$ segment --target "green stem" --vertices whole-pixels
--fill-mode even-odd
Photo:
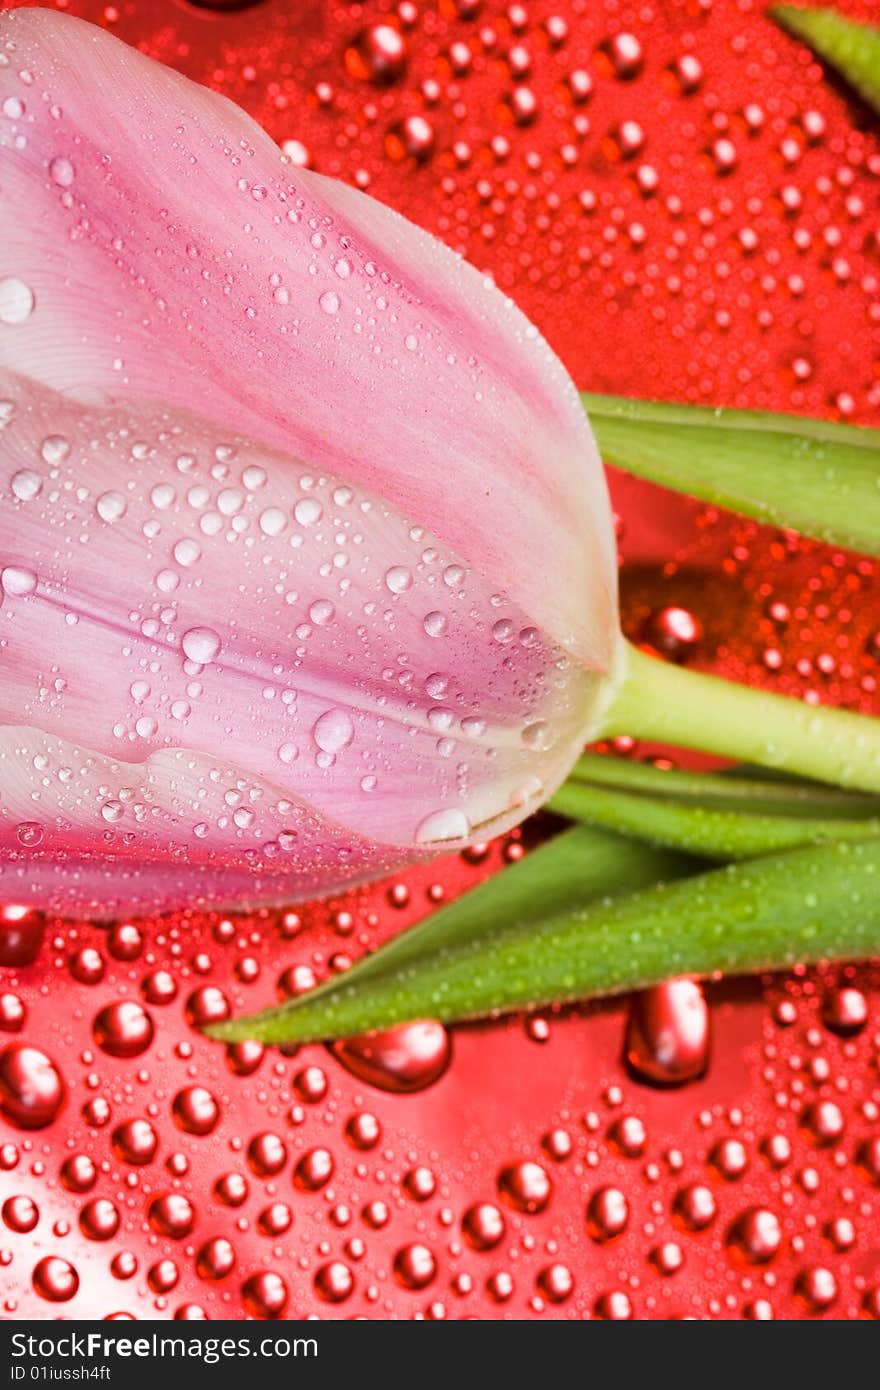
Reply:
[[[800,962],[866,957],[880,949],[880,840],[795,851],[718,869],[705,874],[543,920],[520,923],[361,980],[340,978],[331,990],[310,993],[261,1014],[216,1025],[207,1031],[223,1041],[253,1039],[269,1043],[309,1042],[354,1035],[425,1017],[451,1022],[552,1003],[567,1002],[644,987],[672,977],[764,971]]]
[[[676,666],[648,656],[624,642],[621,653],[621,669],[597,738],[628,734],[641,739],[687,747],[796,774],[814,780],[874,793],[880,792],[880,719],[826,707],[819,707]]]
[[[632,399],[582,392],[581,397],[605,459],[628,472],[773,525],[797,530],[824,541],[873,554],[880,554],[880,431],[798,416]]]
[[[832,816],[844,819],[864,819],[880,816],[880,799],[819,784],[799,781],[780,774],[761,774],[744,764],[719,772],[699,773],[616,756],[588,753],[581,756],[569,776],[569,783],[607,786],[618,790],[724,809],[771,815],[791,815],[799,818]]]
[[[833,819],[757,813],[703,804],[680,802],[583,783],[566,782],[548,802],[548,809],[576,821],[633,836],[646,841],[718,861],[745,859],[808,845],[835,841],[877,839],[880,835],[880,820]]]

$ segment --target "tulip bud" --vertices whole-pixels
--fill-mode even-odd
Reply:
[[[598,723],[602,676],[614,666],[618,642],[613,534],[601,463],[574,387],[543,339],[492,283],[424,232],[350,187],[290,165],[268,137],[238,108],[80,20],[38,9],[0,15],[0,643],[0,890],[6,899],[106,917],[189,905],[272,902],[326,893],[509,828],[556,790]]]

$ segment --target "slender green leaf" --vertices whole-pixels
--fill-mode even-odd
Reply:
[[[830,9],[818,8],[801,8],[789,5],[776,5],[769,13],[788,33],[807,44],[817,55],[838,72],[875,112],[880,113],[880,28],[848,20]]]
[[[880,434],[879,430],[781,414],[671,404],[581,393],[604,459],[638,476],[772,524],[799,531],[822,540],[873,554],[880,553]]]
[[[807,816],[758,813],[747,809],[733,810],[706,804],[656,797],[570,780],[551,797],[547,808],[571,819],[718,861],[746,859],[817,843],[873,839],[880,836],[880,820],[823,819]]]
[[[698,803],[710,807],[772,815],[780,814],[801,817],[826,817],[862,819],[880,817],[880,798],[743,767],[735,767],[719,772],[698,773],[617,757],[595,754],[584,754],[570,773],[569,781],[609,787],[624,791]]]
[[[263,1013],[213,1026],[209,1034],[223,1040],[257,1039],[269,1043],[309,1042],[360,1034],[422,1017],[451,1022],[556,1002],[567,1002],[644,987],[671,977],[750,972],[787,967],[796,962],[867,957],[880,949],[880,840],[793,851],[735,865],[545,919],[512,925],[359,981],[340,976],[332,988],[304,995]]]
[[[347,981],[395,968],[435,951],[461,945],[509,922],[524,922],[574,909],[592,900],[630,892],[698,870],[698,861],[580,824],[562,832],[404,932],[398,934],[374,952],[355,963],[346,974]],[[336,984],[330,980],[321,990]]]

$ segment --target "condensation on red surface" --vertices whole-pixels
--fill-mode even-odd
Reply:
[[[351,1075],[324,1048],[228,1058],[186,1020],[215,1008],[251,1009],[330,971],[470,885],[544,831],[539,824],[475,862],[449,861],[299,914],[165,919],[106,931],[85,923],[47,923],[37,960],[0,971],[0,1293],[6,1315],[489,1317],[844,1317],[880,1315],[880,975],[869,967],[710,985],[712,1043],[706,1075],[674,1090],[656,1088],[623,1066],[627,1001],[454,1031],[452,1065],[422,1093],[395,1096]],[[200,9],[181,0],[134,0],[111,7],[82,0],[65,5],[231,96],[259,118],[297,161],[353,181],[426,225],[492,273],[536,320],[584,388],[820,413],[870,424],[880,419],[878,135],[873,119],[750,2],[641,4],[446,0],[306,6],[287,0]],[[672,657],[819,700],[879,711],[880,596],[874,563],[772,533],[618,477],[626,630]],[[852,0],[838,8],[868,19],[874,6]],[[36,945],[17,924],[20,961]],[[38,1088],[30,1107],[20,1101],[23,1077]]]

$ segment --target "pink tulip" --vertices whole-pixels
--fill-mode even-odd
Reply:
[[[572,383],[538,332],[490,282],[421,230],[347,185],[293,167],[243,111],[84,22],[47,11],[18,10],[0,15],[0,644],[0,894],[4,899],[104,917],[187,905],[280,901],[332,891],[511,827],[560,785],[590,732],[618,642],[613,534],[600,460]]]

